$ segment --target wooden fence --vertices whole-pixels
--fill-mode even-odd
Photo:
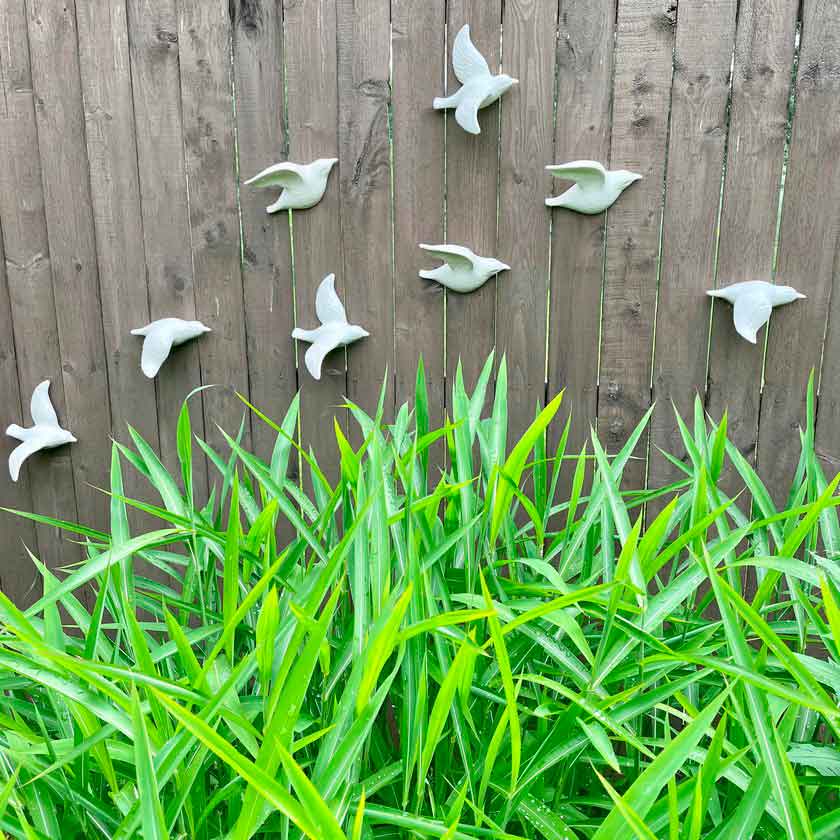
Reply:
[[[0,469],[0,503],[102,526],[107,520],[107,481],[110,434],[124,440],[129,421],[173,465],[176,414],[186,393],[200,384],[221,384],[195,400],[194,429],[221,447],[217,425],[235,432],[243,414],[234,387],[272,416],[280,417],[298,388],[302,392],[302,438],[328,463],[334,444],[332,417],[344,395],[372,408],[387,366],[397,404],[411,395],[419,353],[423,354],[435,419],[440,420],[459,357],[469,385],[491,348],[507,355],[513,429],[523,429],[538,403],[564,386],[575,419],[571,444],[580,446],[592,422],[614,450],[655,399],[651,436],[630,466],[629,482],[659,484],[675,474],[658,447],[682,456],[670,402],[686,413],[698,391],[715,418],[728,406],[730,432],[778,493],[793,472],[807,375],[815,367],[820,384],[818,447],[835,466],[840,458],[840,311],[840,295],[834,294],[840,209],[840,0],[540,0],[4,0],[0,5],[0,386],[1,423],[28,422],[32,387],[49,377],[58,414],[80,442],[29,460],[17,485]],[[469,137],[430,103],[454,84],[449,56],[453,34],[466,22],[489,63],[519,78],[521,84],[481,115],[482,135]],[[545,164],[589,157],[644,174],[605,216],[585,217],[543,206],[554,185]],[[311,381],[289,335],[295,324],[314,325],[314,289],[333,270],[350,317],[373,335],[328,360],[322,382]],[[773,315],[766,344],[749,345],[734,334],[729,306],[712,306],[704,290],[740,280],[777,278],[809,296]],[[292,217],[265,215],[268,196],[241,183],[271,162],[339,158],[322,203]],[[429,262],[416,244],[447,240],[502,259],[514,268],[470,296],[447,295],[416,275]],[[58,534],[5,516],[0,521],[0,587],[21,598],[33,579],[23,541],[53,567],[69,560]],[[171,315],[204,320],[214,333],[177,351],[154,382],[139,370],[140,341],[129,329]],[[244,434],[264,454],[272,435],[256,420]],[[14,442],[4,438],[3,461]]]

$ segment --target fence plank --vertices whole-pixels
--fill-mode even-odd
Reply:
[[[545,401],[546,310],[548,299],[550,213],[541,200],[549,193],[551,179],[544,167],[553,162],[554,103],[557,10],[554,5],[536,0],[507,0],[504,13],[504,43],[502,59],[505,72],[519,80],[519,84],[503,99],[501,121],[500,222],[498,234],[498,257],[512,267],[498,278],[496,340],[497,350],[506,356],[508,377],[510,441],[518,440],[533,419],[536,406]]]
[[[749,280],[771,280],[780,178],[783,159],[797,8],[784,0],[741,0],[738,18],[724,189],[721,211],[716,280],[718,286]],[[758,410],[763,353],[761,344],[750,347],[734,330],[731,305],[714,301],[708,369],[707,408],[716,421],[728,407],[728,434],[743,454],[754,462],[758,423]],[[720,484],[730,496],[738,492],[743,485],[727,459]]]
[[[663,182],[666,153],[676,10],[676,2],[664,3],[659,0],[622,0],[618,3],[611,158],[611,168],[625,168],[643,175],[645,179],[632,185],[608,212],[603,317],[598,413],[598,426],[601,438],[611,452],[620,448],[649,406],[651,363]],[[627,487],[642,488],[645,478],[645,457],[647,436],[643,437],[624,473]]]
[[[127,423],[133,425],[156,450],[159,446],[155,384],[142,375],[139,364],[141,346],[131,329],[149,322],[149,307],[133,109],[126,6],[116,4],[108,14],[102,14],[101,4],[94,0],[76,0],[79,51],[87,147],[94,218],[111,411],[111,428],[116,439],[128,440]],[[130,497],[147,499],[148,482],[134,470],[125,470],[125,491]]]
[[[370,337],[348,349],[348,397],[369,412],[375,411],[386,369],[392,379],[394,371],[394,299],[393,278],[389,120],[390,100],[390,0],[367,0],[362,4],[349,0],[337,0],[339,127],[339,167],[345,304],[350,321],[369,329]],[[393,387],[389,380],[385,417],[392,417]]]
[[[326,0],[286,0],[284,7],[284,28],[289,158],[297,163],[308,163],[319,158],[338,158],[337,121],[338,110],[335,1]],[[332,170],[321,203],[310,209],[291,213],[293,237],[296,323],[304,328],[314,328],[318,323],[315,311],[315,291],[326,274],[335,273],[338,293],[344,298],[346,286],[342,263],[340,201],[337,170]],[[346,411],[339,408],[347,394],[345,355],[338,349],[325,358],[320,382],[313,380],[305,368],[303,356],[308,345],[301,342],[298,347],[298,377],[301,396],[301,440],[304,447],[313,449],[325,474],[334,480],[338,475],[338,457],[333,422],[337,416],[344,428],[347,424]]]
[[[253,403],[277,423],[281,421],[297,388],[295,349],[290,335],[294,325],[294,308],[290,303],[293,294],[288,217],[284,215],[270,217],[265,210],[270,198],[264,191],[251,191],[240,187],[243,248],[242,263],[250,388]],[[234,0],[232,5],[237,137],[240,182],[285,157],[287,145],[284,122],[282,17],[280,4],[263,4]],[[262,459],[270,457],[277,434],[257,417],[252,417],[252,433],[255,450]]]
[[[249,396],[242,274],[240,259],[240,227],[235,176],[235,149],[230,57],[231,27],[228,0],[179,0],[179,35],[184,144],[189,203],[193,264],[195,273],[197,317],[214,331],[202,338],[201,365],[203,382],[217,386],[204,393],[205,431],[208,442],[221,453],[230,451],[217,427],[235,436],[244,416],[244,407],[233,391]],[[246,421],[242,441],[246,447],[250,446],[250,423]]]
[[[419,278],[418,272],[428,265],[428,259],[418,247],[418,243],[437,244],[444,239],[444,120],[430,107],[434,97],[442,94],[445,77],[445,0],[431,0],[419,5],[409,0],[392,0],[393,82],[393,121],[394,193],[396,405],[413,397],[418,357],[423,356],[432,428],[442,422],[445,401],[444,372],[444,295],[441,285]]]
[[[565,388],[564,409],[572,414],[568,446],[570,452],[577,452],[589,438],[589,428],[596,423],[597,401],[598,353],[593,351],[599,344],[606,216],[602,214],[591,216],[561,209],[552,211],[551,284],[548,371],[548,389],[550,397]],[[595,159],[606,163],[610,157],[612,87],[614,54],[615,4],[613,0],[575,0],[561,4],[557,60],[557,108],[553,164],[582,159]],[[562,474],[561,499],[570,485],[572,470],[566,467]],[[553,188],[555,192],[564,190],[568,185],[561,183]],[[559,438],[559,429],[555,428],[554,439]]]
[[[708,0],[704,3],[681,6],[677,24],[674,77],[672,90],[666,198],[664,214],[653,383],[656,406],[651,428],[652,442],[649,467],[649,486],[657,487],[680,478],[679,471],[659,452],[659,448],[683,460],[687,455],[673,415],[675,407],[689,424],[695,396],[705,397],[709,315],[705,292],[713,280],[716,230],[725,142],[730,70],[735,29],[736,0]]]
[[[178,317],[190,320],[197,318],[190,241],[189,217],[181,118],[178,25],[174,0],[127,0],[139,178],[141,191],[144,241],[151,318]],[[171,354],[155,382],[161,455],[164,465],[177,475],[176,424],[182,402],[193,389],[201,385],[200,351],[203,340],[182,345]],[[207,470],[203,459],[195,458],[193,478],[196,498],[205,498],[207,491]],[[202,396],[196,395],[191,404],[192,429],[200,437],[204,436]]]
[[[23,425],[30,425],[29,402],[35,386],[46,377],[51,379],[51,398],[61,419],[66,418],[61,362],[44,204],[24,0],[11,0],[0,5],[0,169],[0,214],[20,391],[19,402]],[[44,456],[34,456],[28,460],[23,471],[31,489],[31,503],[38,513],[71,519],[77,515],[73,477],[71,447],[64,447]],[[31,546],[48,567],[54,568],[70,557],[60,531],[39,524],[36,528],[37,545]],[[24,582],[33,579],[28,559],[20,568]],[[27,507],[25,491],[16,504],[21,508]],[[14,409],[14,394],[7,400]]]
[[[497,235],[498,155],[500,107],[498,102],[481,110],[479,114],[481,134],[477,136],[467,133],[456,123],[452,112],[441,118],[446,120],[446,237],[448,242],[468,247],[481,256],[497,257]],[[473,387],[488,355],[495,345],[497,278],[490,278],[480,289],[467,295],[446,293],[446,376],[451,388],[459,359],[462,363],[465,383],[468,389]],[[452,69],[452,47],[455,36],[464,24],[469,24],[472,41],[485,58],[493,72],[500,72],[500,54],[501,0],[449,0],[447,58],[448,74],[447,93],[455,92],[459,85]],[[522,94],[515,89],[506,94],[509,98]],[[509,280],[502,274],[501,282]]]
[[[78,515],[82,523],[101,528],[108,524],[108,499],[103,493],[93,488],[106,486],[109,466],[110,410],[95,239],[90,193],[74,2],[56,5],[45,0],[34,0],[27,5],[31,63],[49,245],[59,334],[66,406],[65,425],[80,439],[71,449]]]
[[[18,604],[34,600],[33,584],[37,575],[26,554],[25,545],[32,551],[38,551],[33,522],[0,511],[0,544],[4,547],[0,560],[0,591]],[[0,421],[3,432],[7,424],[14,422],[29,426],[29,419],[24,415],[19,386],[17,364],[13,335],[13,326],[2,239],[0,237],[0,392],[5,410]],[[28,470],[22,470],[16,485],[12,480],[6,465],[10,454],[19,442],[4,434],[0,438],[0,506],[13,509],[32,510],[32,498]]]
[[[796,91],[796,111],[793,125],[782,215],[776,281],[804,292],[809,298],[776,310],[771,320],[759,425],[758,462],[764,479],[777,503],[785,502],[799,455],[799,430],[804,418],[804,395],[809,370],[819,367],[840,230],[840,79],[840,0],[806,0],[803,9],[802,35]]]

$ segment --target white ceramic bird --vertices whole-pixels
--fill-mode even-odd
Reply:
[[[634,182],[641,179],[642,175],[625,170],[606,170],[598,161],[580,160],[558,165],[550,165],[545,168],[555,177],[565,180],[574,181],[574,185],[560,195],[546,198],[545,203],[550,207],[563,207],[585,214],[599,214],[612,205],[624,189]]]
[[[348,345],[358,340],[369,336],[368,332],[360,326],[349,324],[344,308],[334,288],[335,274],[327,275],[319,286],[316,295],[316,314],[322,326],[312,330],[295,328],[292,333],[292,338],[312,343],[305,353],[305,361],[307,368],[314,379],[320,380],[323,361],[327,354],[338,347]]]
[[[432,245],[420,244],[419,247],[445,263],[434,270],[421,270],[418,275],[425,279],[433,280],[454,291],[461,293],[471,292],[479,288],[493,275],[511,269],[508,265],[496,259],[478,256],[467,247],[455,245]]]
[[[707,291],[708,295],[717,298],[721,298],[733,304],[734,326],[739,335],[755,345],[757,339],[757,332],[769,319],[773,308],[792,302],[797,299],[803,299],[807,297],[790,286],[781,286],[762,281],[748,281],[733,284],[729,286]]]
[[[141,328],[131,330],[131,334],[144,337],[141,361],[142,372],[149,378],[154,378],[168,357],[173,347],[180,345],[207,332],[211,332],[210,328],[198,321],[190,321],[177,318],[164,318],[155,321]]]
[[[270,214],[287,209],[300,210],[309,208],[317,204],[325,193],[329,175],[333,167],[337,162],[337,158],[326,158],[316,160],[309,164],[298,164],[290,162],[283,162],[270,166],[244,183],[261,188],[279,187],[283,190],[277,200],[266,208],[266,212]]]
[[[519,81],[505,74],[492,75],[486,60],[473,44],[470,38],[469,25],[464,25],[455,38],[453,49],[453,70],[462,87],[451,96],[434,98],[433,107],[438,110],[456,108],[455,119],[464,130],[472,134],[480,134],[480,129],[477,116],[478,110],[492,104]]]
[[[22,442],[12,452],[9,458],[9,469],[12,480],[17,482],[22,464],[29,456],[43,449],[53,448],[78,441],[71,433],[60,426],[55,410],[49,397],[50,380],[44,380],[34,390],[31,400],[30,411],[34,426],[26,428],[13,424],[7,428],[6,434]]]

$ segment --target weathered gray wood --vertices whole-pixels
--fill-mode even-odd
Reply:
[[[284,28],[289,156],[295,162],[310,162],[316,158],[338,158],[337,123],[338,112],[335,2],[328,0],[286,0],[284,7]],[[336,287],[343,296],[346,288],[342,261],[340,204],[338,172],[334,169],[330,176],[325,194],[320,203],[311,209],[292,213],[296,322],[304,328],[316,327],[315,296],[317,287],[327,274],[336,273]],[[336,350],[325,359],[321,381],[314,381],[305,368],[303,358],[307,344],[298,345],[298,375],[301,397],[301,438],[303,446],[316,452],[320,466],[329,478],[337,479],[339,462],[333,424],[335,416],[346,429],[347,412],[339,408],[347,394],[345,355]]]
[[[724,188],[721,211],[716,280],[718,286],[749,280],[771,280],[780,178],[782,167],[796,23],[797,5],[780,0],[741,0],[738,17]],[[745,457],[754,462],[763,353],[762,343],[751,347],[734,330],[731,306],[718,300],[714,305],[708,366],[707,407],[715,421],[728,409],[728,435]],[[727,459],[720,485],[732,496],[744,486]]]
[[[444,120],[431,106],[433,98],[442,94],[445,81],[445,0],[430,0],[419,5],[411,0],[393,0],[392,6],[395,289],[396,401],[397,406],[413,397],[419,354],[423,356],[432,428],[438,426],[443,418],[444,396],[444,295],[441,285],[419,278],[418,271],[432,265],[417,243],[441,243],[444,237]]]
[[[13,327],[20,392],[19,405],[25,425],[29,425],[29,402],[35,386],[46,377],[52,379],[51,398],[61,418],[65,417],[64,391],[43,196],[24,0],[0,4],[0,177],[0,214],[5,252],[5,263]],[[63,447],[46,456],[29,458],[22,474],[30,482],[32,504],[37,512],[71,520],[77,515],[70,447]],[[31,546],[48,567],[55,568],[71,556],[58,530],[45,526],[37,526],[37,545]],[[32,580],[28,560],[20,567],[23,580]],[[25,491],[16,504],[25,509],[27,501]],[[16,412],[14,393],[7,400]]]
[[[567,448],[576,454],[589,439],[589,429],[596,423],[597,403],[598,353],[592,351],[599,343],[604,256],[605,215],[589,216],[562,209],[552,211],[551,285],[548,370],[548,392],[550,398],[565,387],[563,412],[573,415]],[[553,164],[582,159],[609,160],[614,45],[615,7],[613,0],[576,0],[561,4],[557,53],[557,113]],[[564,469],[560,497],[566,499],[574,469]],[[553,186],[555,194],[569,185],[559,181]],[[552,438],[555,444],[561,431],[555,426]]]
[[[669,145],[653,378],[653,395],[657,405],[652,421],[648,486],[659,487],[680,477],[677,469],[659,452],[659,448],[683,460],[687,455],[674,416],[674,407],[690,425],[695,396],[705,397],[709,315],[705,292],[713,278],[717,218],[727,124],[727,105],[737,0],[710,0],[702,4],[688,4],[681,7],[677,25],[671,105]]]
[[[293,293],[289,228],[287,215],[269,216],[264,209],[273,199],[265,191],[239,187],[243,245],[242,264],[250,389],[253,404],[279,424],[297,390],[295,350],[290,335],[294,325]],[[234,0],[231,6],[235,79],[237,141],[240,183],[286,155],[283,84],[283,39],[281,5],[277,3]],[[252,437],[256,453],[263,458],[270,457],[277,433],[255,416],[252,420]]]
[[[26,547],[36,553],[37,544],[34,526],[31,521],[0,511],[0,545],[4,546],[0,559],[0,591],[16,603],[22,603],[33,600],[35,578],[39,576],[26,555]],[[7,423],[15,422],[28,425],[28,419],[24,417],[20,394],[13,333],[12,316],[6,276],[4,251],[0,237],[0,391],[5,409],[0,420],[0,431],[4,431]],[[6,465],[10,454],[19,442],[3,434],[0,438],[0,507],[27,511],[33,508],[28,472],[23,469],[16,484],[12,482]]]
[[[190,320],[196,318],[196,311],[181,119],[178,26],[174,0],[127,0],[138,165],[142,202],[144,242],[151,318],[178,317]],[[202,384],[199,356],[203,340],[182,345],[170,355],[162,372],[155,381],[157,397],[161,455],[164,465],[177,476],[176,425],[182,402],[191,391]],[[194,483],[196,498],[206,498],[207,472],[203,457],[194,460]],[[204,436],[202,396],[198,394],[191,402],[192,429],[197,436]]]
[[[229,452],[219,428],[235,436],[245,415],[245,408],[234,392],[249,396],[242,273],[240,259],[240,233],[235,172],[235,147],[230,45],[231,29],[228,0],[179,0],[179,36],[184,148],[188,189],[193,263],[195,273],[197,317],[214,331],[201,339],[200,356],[203,383],[217,386],[204,393],[205,433],[208,441],[218,452]],[[250,447],[250,422],[245,423],[242,445]]]
[[[651,364],[663,182],[667,143],[676,7],[676,3],[659,0],[620,0],[618,7],[610,168],[625,168],[644,175],[644,180],[633,184],[608,211],[600,377],[598,407],[598,427],[601,439],[610,452],[621,447],[649,406]],[[624,473],[626,486],[639,489],[644,484],[647,438],[645,434]]]
[[[448,242],[467,246],[481,256],[497,256],[498,143],[500,106],[498,102],[481,110],[479,114],[481,134],[475,137],[457,126],[452,111],[440,119],[447,119],[446,149],[447,173],[446,236]],[[460,359],[467,389],[473,387],[488,355],[495,345],[497,282],[505,283],[504,273],[499,280],[491,278],[478,291],[465,295],[447,293],[446,314],[447,329],[446,372],[450,390]],[[448,0],[447,91],[452,93],[460,84],[454,76],[451,59],[454,37],[464,24],[469,24],[472,41],[485,58],[493,72],[500,72],[500,52],[501,0]],[[520,90],[513,89],[505,95],[509,98],[522,95]]]
[[[58,5],[46,0],[33,0],[27,4],[31,64],[49,246],[60,343],[66,409],[64,426],[77,433],[78,442],[72,446],[72,459],[78,515],[82,523],[101,528],[108,524],[108,498],[94,487],[106,487],[110,460],[110,407],[96,253],[77,42],[75,4],[72,0]]]
[[[113,436],[124,442],[129,440],[128,423],[138,430],[156,451],[159,447],[157,407],[154,383],[141,374],[139,363],[142,342],[129,331],[150,321],[136,144],[126,8],[118,3],[105,15],[98,0],[78,0],[76,9],[87,149],[95,230]],[[130,468],[123,475],[126,495],[151,501],[147,480]],[[138,525],[149,526],[152,520],[141,521],[133,515]]]
[[[507,360],[509,436],[511,442],[518,440],[533,419],[536,406],[545,402],[545,374],[550,235],[550,212],[541,199],[550,193],[552,179],[544,167],[551,161],[554,145],[555,38],[557,11],[553,4],[530,0],[508,0],[504,8],[504,40],[502,60],[504,71],[519,80],[519,84],[502,101],[501,126],[500,215],[497,256],[511,266],[511,271],[503,273],[497,280],[497,303],[496,346]]]
[[[762,475],[777,503],[785,503],[799,455],[799,427],[803,424],[805,391],[809,370],[819,368],[840,232],[840,27],[840,2],[836,0],[806,0],[803,8],[802,35],[796,87],[796,102],[782,214],[776,282],[794,286],[809,298],[776,310],[771,318],[759,425],[758,464]]]
[[[393,416],[394,319],[389,120],[390,96],[390,0],[337,0],[339,127],[339,168],[345,305],[350,321],[366,327],[372,335],[348,349],[348,397],[370,413],[375,411],[386,369],[389,377],[385,419]]]

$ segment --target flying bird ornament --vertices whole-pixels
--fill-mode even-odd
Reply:
[[[428,252],[435,258],[441,260],[444,264],[433,270],[420,270],[419,276],[439,283],[449,289],[459,293],[468,293],[480,288],[491,276],[510,269],[510,266],[496,259],[478,256],[467,247],[456,245],[433,245],[419,244],[420,248]]]
[[[157,375],[161,367],[170,355],[172,348],[191,340],[212,330],[199,321],[190,321],[177,318],[164,318],[155,321],[143,327],[131,330],[131,334],[144,337],[141,359],[141,368],[146,377],[153,378]]]
[[[298,164],[290,162],[284,162],[272,165],[244,183],[259,188],[280,188],[282,191],[275,202],[266,207],[266,212],[272,214],[282,210],[301,210],[311,208],[321,200],[326,190],[329,174],[337,162],[337,158],[322,158],[307,164]]]
[[[514,85],[519,81],[505,74],[492,74],[486,60],[471,41],[469,25],[464,25],[455,37],[453,48],[453,67],[455,75],[462,85],[455,93],[447,97],[436,97],[433,102],[433,107],[438,110],[455,108],[455,120],[466,131],[472,134],[480,134],[480,127],[478,121],[478,111],[496,101]]]
[[[763,281],[748,281],[733,284],[729,286],[707,291],[709,296],[726,300],[733,305],[734,326],[739,335],[754,345],[757,341],[757,332],[769,319],[773,308],[807,297],[790,286],[777,285]]]
[[[33,427],[23,428],[15,424],[10,425],[6,431],[7,435],[22,442],[11,453],[9,459],[9,472],[13,481],[17,482],[21,467],[27,458],[40,450],[58,447],[70,443],[74,443],[78,440],[71,433],[60,426],[56,413],[49,396],[50,380],[44,380],[34,390],[31,400],[30,411],[33,423]]]
[[[555,177],[563,180],[574,181],[574,185],[560,195],[547,197],[545,202],[548,207],[562,207],[584,214],[598,214],[609,208],[626,188],[636,181],[642,179],[642,175],[626,170],[607,170],[598,161],[580,160],[558,165],[550,165],[545,168]]]
[[[335,274],[330,274],[321,282],[316,293],[316,314],[321,325],[313,330],[295,328],[291,334],[294,339],[310,342],[311,346],[305,352],[305,364],[312,378],[320,380],[323,361],[327,354],[338,347],[348,345],[370,335],[361,326],[349,324],[344,307],[335,290]]]

